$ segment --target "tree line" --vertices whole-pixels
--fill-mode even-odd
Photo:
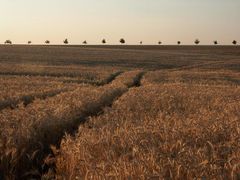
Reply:
[[[122,38],[118,41],[122,44],[125,44],[126,42],[124,38]],[[200,45],[200,40],[198,39],[197,38],[194,42],[194,44],[198,45],[199,43]],[[7,40],[3,43],[6,44],[13,44],[11,40]],[[69,44],[69,43],[68,39],[66,39],[62,42],[66,45]],[[106,39],[104,39],[100,42],[102,42],[102,44],[106,44],[107,43]],[[217,40],[213,41],[214,46],[215,45],[218,45],[219,44]],[[233,40],[232,43],[233,45],[237,45],[237,41],[235,40]],[[87,45],[88,44],[86,40],[82,42],[82,44]],[[46,39],[45,44],[50,44],[50,42],[51,41],[47,40]],[[177,45],[181,45],[182,42],[181,41],[177,41]],[[162,43],[162,41],[158,41],[158,44],[161,45]],[[28,41],[27,44],[31,44],[32,42],[33,41]],[[142,45],[143,43],[143,41],[138,42]]]

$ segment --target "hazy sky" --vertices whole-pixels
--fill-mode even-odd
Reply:
[[[199,38],[202,44],[209,44],[215,39],[224,44],[230,44],[234,38],[240,42],[240,0],[0,0],[0,43],[3,43],[6,39],[10,39],[15,43],[26,43],[29,39],[36,43],[42,43],[47,39],[56,44],[61,44],[64,38],[68,38],[71,44],[79,44],[86,39],[90,44],[95,44],[100,42],[102,38],[106,38],[109,44],[116,44],[121,37],[125,38],[128,44],[133,44],[137,43],[141,40],[146,44],[155,44],[159,40],[166,44],[176,44],[176,40],[181,40],[185,44],[191,44],[195,38]]]

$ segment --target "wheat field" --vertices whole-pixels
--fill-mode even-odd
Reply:
[[[240,178],[240,46],[106,46],[33,46],[13,45],[0,47],[0,179],[57,179],[61,180],[90,179],[229,179],[236,180]]]

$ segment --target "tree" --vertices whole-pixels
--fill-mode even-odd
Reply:
[[[234,39],[232,43],[235,45],[237,45],[237,41],[235,40]]]
[[[104,38],[102,41],[102,44],[106,44],[106,40]]]
[[[4,44],[12,44],[12,41],[10,40],[6,40]]]
[[[181,43],[181,41],[178,41],[177,44],[180,45]]]
[[[160,45],[163,43],[160,41],[157,43]]]
[[[50,42],[51,41],[47,40],[46,39],[45,44],[50,44]]]
[[[86,40],[82,42],[84,43],[82,44],[85,44],[86,46],[87,42]]]
[[[122,38],[121,37],[120,42],[121,44],[125,44],[125,40]]]
[[[218,45],[218,41],[216,39],[214,42],[215,45]]]
[[[68,44],[68,42],[69,44],[68,39],[66,39],[62,42],[65,44]]]
[[[200,43],[199,39],[196,39],[195,42],[196,46],[197,45]]]
[[[26,43],[30,44],[33,42],[29,41]]]

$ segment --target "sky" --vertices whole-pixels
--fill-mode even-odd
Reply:
[[[120,38],[124,38],[128,44],[139,44],[140,40],[145,44],[155,44],[160,40],[165,44],[175,44],[178,40],[185,44],[192,44],[197,37],[203,44],[212,44],[213,40],[217,40],[222,44],[230,44],[234,39],[240,42],[240,0],[0,0],[0,43],[3,43],[6,39],[10,39],[14,43],[25,43],[30,40],[35,44],[43,44],[47,39],[51,41],[51,44],[61,44],[66,37],[71,44],[81,44],[85,39],[90,44],[99,44],[104,37],[108,44],[118,44]]]

